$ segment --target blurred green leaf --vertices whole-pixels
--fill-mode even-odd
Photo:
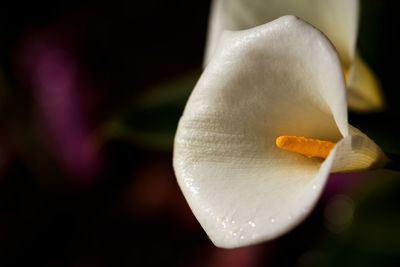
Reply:
[[[127,108],[106,122],[101,131],[102,136],[107,140],[112,139],[126,140],[140,146],[160,150],[172,150],[174,137],[178,121],[182,114],[187,100],[192,90],[200,75],[200,70],[195,70],[184,74],[174,79],[160,84],[148,90],[148,92],[137,99]]]
[[[368,251],[372,251],[376,254],[395,256],[400,260],[400,248],[399,244],[400,240],[400,214],[398,211],[398,203],[400,203],[400,173],[385,171],[379,171],[374,174],[369,184],[354,197],[356,205],[353,224],[349,230],[342,235],[341,240]]]
[[[355,205],[353,220],[351,226],[343,232],[328,234],[310,251],[319,256],[299,265],[301,266],[399,266],[400,262],[400,214],[398,207],[398,203],[400,203],[400,174],[395,172],[386,171],[382,171],[372,172],[368,175],[372,175],[360,190],[352,197],[354,201]]]

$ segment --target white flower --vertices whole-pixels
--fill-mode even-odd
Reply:
[[[208,62],[215,50],[219,38],[224,30],[241,30],[260,25],[273,20],[284,15],[295,15],[306,21],[316,27],[327,35],[338,51],[340,56],[347,83],[348,90],[347,95],[349,108],[355,111],[361,112],[379,110],[383,108],[384,104],[379,82],[373,73],[356,51],[356,45],[359,17],[359,0],[214,0],[212,6],[206,52],[206,57],[205,62]]]
[[[385,160],[385,156],[376,144],[358,130],[348,124],[347,117],[346,90],[341,64],[335,49],[325,35],[307,23],[292,16],[285,16],[269,23],[248,30],[224,33],[217,49],[190,96],[177,130],[174,149],[174,167],[178,182],[192,210],[202,226],[216,246],[230,248],[248,245],[276,238],[296,226],[305,218],[317,201],[330,172],[362,170],[380,166]],[[278,148],[276,144],[278,136],[292,136],[312,138],[337,143],[326,159],[312,158],[290,151],[284,151],[296,142],[280,145],[283,149]],[[297,147],[307,152],[313,144],[303,145],[299,137]]]

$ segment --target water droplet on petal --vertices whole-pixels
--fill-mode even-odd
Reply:
[[[257,225],[252,221],[248,221],[248,223],[251,227],[255,227]]]
[[[312,184],[312,189],[315,190],[319,189],[318,188],[318,186],[314,184],[313,186]]]

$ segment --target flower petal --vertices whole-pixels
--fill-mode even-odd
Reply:
[[[193,212],[213,242],[220,247],[237,247],[272,239],[288,231],[300,223],[316,202],[327,178],[334,156],[330,156],[324,162],[276,148],[275,139],[281,135],[294,135],[336,141],[348,135],[347,112],[345,96],[345,85],[340,61],[335,50],[325,35],[307,23],[292,16],[287,16],[249,30],[226,34],[218,51],[205,70],[192,93],[179,124],[175,140],[174,155],[174,167],[178,182]]]
[[[378,111],[384,108],[384,102],[381,88],[378,80],[374,74],[368,66],[357,53],[355,59],[349,71],[348,84],[348,93],[347,91],[348,104],[351,109],[355,111],[361,112],[370,111]]]
[[[343,65],[347,68],[353,60],[358,29],[359,5],[359,0],[214,0],[212,6],[210,20],[205,62],[208,63],[223,30],[242,30],[263,24],[284,15],[294,15],[303,19],[316,27],[326,34],[333,43],[339,52]]]
[[[333,163],[331,172],[351,172],[377,168],[381,167],[388,162],[388,158],[386,156],[378,146],[368,137],[359,130],[353,126],[349,125],[349,135],[339,142],[336,146],[337,150]]]

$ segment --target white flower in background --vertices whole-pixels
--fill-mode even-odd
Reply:
[[[356,51],[356,45],[359,17],[359,0],[214,0],[212,6],[205,60],[206,64],[210,59],[215,50],[219,38],[224,30],[241,30],[246,29],[266,23],[284,15],[295,15],[306,21],[325,33],[337,49],[341,59],[342,65],[346,78],[348,91],[347,95],[349,108],[355,111],[363,112],[379,110],[383,108],[384,104],[380,86],[378,80],[370,69]]]
[[[285,16],[274,21],[248,30],[224,33],[218,47],[190,96],[176,133],[174,152],[174,167],[178,182],[192,210],[202,226],[216,246],[230,248],[248,245],[276,238],[298,225],[312,209],[322,191],[330,172],[354,171],[378,167],[385,162],[386,157],[375,143],[358,130],[348,124],[347,117],[346,90],[341,63],[335,49],[325,35],[307,23],[292,16]]]

